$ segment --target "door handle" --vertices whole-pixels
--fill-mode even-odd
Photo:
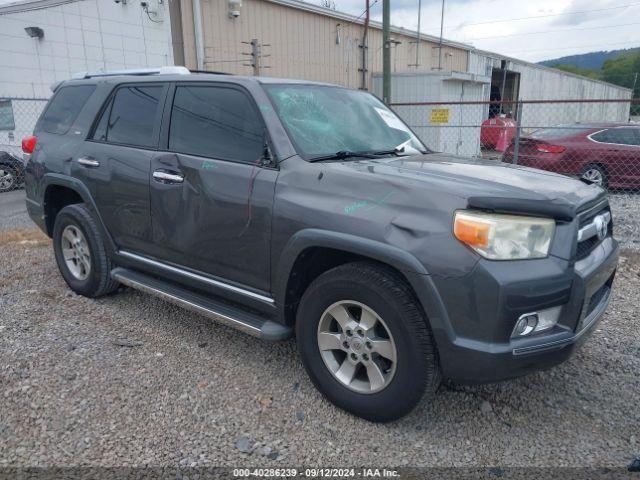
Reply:
[[[77,163],[84,166],[91,167],[98,167],[100,166],[100,162],[90,157],[81,157],[77,159]]]
[[[161,183],[171,184],[180,183],[184,182],[184,176],[180,174],[172,173],[162,170],[157,170],[153,172],[153,178]]]

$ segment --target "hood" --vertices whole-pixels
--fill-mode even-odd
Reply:
[[[411,184],[415,187],[429,188],[431,192],[458,196],[466,199],[469,207],[505,213],[515,213],[536,214],[569,221],[581,210],[601,201],[606,194],[602,189],[569,177],[536,169],[518,166],[492,160],[478,160],[436,153],[422,155],[330,163],[335,168],[365,172],[395,183]]]

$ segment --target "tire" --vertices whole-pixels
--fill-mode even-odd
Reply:
[[[18,186],[18,174],[16,170],[12,167],[7,165],[0,165],[0,193],[6,192],[10,191],[14,189]]]
[[[87,207],[83,204],[73,204],[63,208],[56,217],[53,232],[53,243],[55,256],[58,267],[64,279],[71,289],[78,294],[92,298],[103,296],[116,290],[119,284],[111,278],[110,273],[113,267],[106,251],[100,229]],[[68,257],[74,256],[77,260],[68,262],[65,258],[65,252]],[[78,242],[75,248],[69,248],[72,239]]]
[[[409,413],[420,401],[426,392],[432,395],[436,390],[440,380],[437,352],[427,320],[413,293],[401,277],[390,269],[363,261],[340,266],[326,272],[313,281],[303,295],[297,312],[296,331],[298,350],[308,374],[318,390],[337,406],[367,420],[378,422],[393,421]],[[344,314],[343,309],[349,313],[346,322],[354,328],[344,328],[336,319]],[[373,321],[375,326],[364,332],[357,332],[357,325],[370,326]],[[353,353],[359,358],[352,376],[352,366],[345,367],[344,362],[356,363]],[[367,344],[367,339],[374,339],[373,346]],[[348,323],[355,319],[361,323],[357,324]],[[328,349],[326,339],[333,346]]]
[[[581,174],[581,178],[588,180],[606,190],[608,187],[608,178],[606,170],[601,166],[597,164],[588,164],[582,169]]]

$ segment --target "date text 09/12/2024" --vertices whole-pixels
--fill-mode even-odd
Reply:
[[[237,478],[262,477],[284,477],[327,478],[390,478],[399,477],[398,471],[393,469],[364,468],[360,469],[350,468],[308,468],[304,469],[286,468],[237,468],[233,470],[233,476]]]

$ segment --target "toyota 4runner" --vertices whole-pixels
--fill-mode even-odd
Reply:
[[[67,285],[79,294],[95,298],[115,291],[120,284],[147,292],[268,341],[295,337],[302,360],[313,383],[334,404],[368,420],[389,421],[409,413],[425,393],[432,394],[442,379],[458,382],[488,382],[514,377],[556,365],[566,359],[594,328],[608,305],[619,254],[608,201],[602,188],[555,174],[496,162],[465,159],[429,151],[400,118],[373,95],[336,86],[300,81],[190,73],[181,66],[155,70],[80,75],[55,87],[55,92],[37,124],[33,136],[25,139],[27,208],[32,218],[53,240],[56,262]]]

